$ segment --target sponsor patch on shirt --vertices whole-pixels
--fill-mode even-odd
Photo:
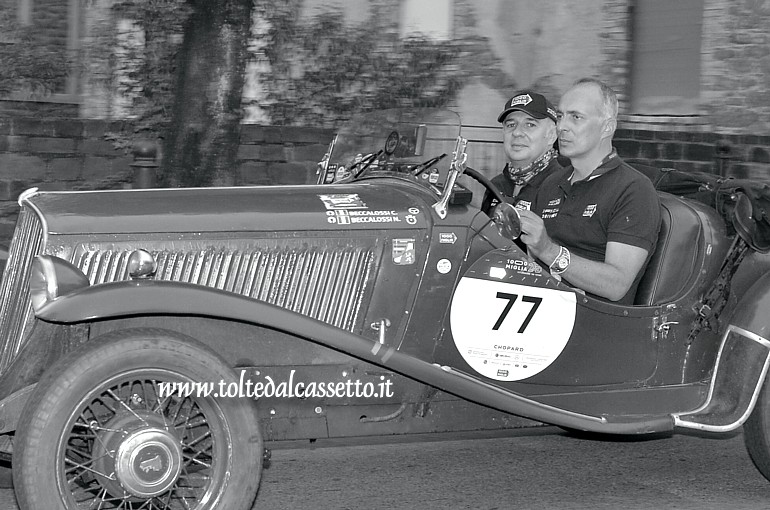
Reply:
[[[548,202],[548,206],[550,207],[554,207],[559,205],[561,201],[561,198],[556,198],[558,199],[553,199]]]
[[[520,201],[516,203],[515,207],[518,209],[523,210],[531,210],[531,202],[529,201],[520,200]]]
[[[592,217],[596,211],[597,207],[597,204],[589,204],[591,205],[587,205],[582,215],[584,217]]]
[[[542,219],[547,219],[556,217],[558,214],[559,210],[558,206],[554,208],[547,208],[543,209],[541,216]]]

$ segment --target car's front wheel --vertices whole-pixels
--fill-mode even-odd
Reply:
[[[261,475],[263,446],[253,401],[235,398],[217,398],[215,391],[198,393],[196,383],[229,384],[237,380],[231,368],[211,350],[192,339],[157,330],[142,329],[111,333],[89,342],[56,363],[38,384],[19,422],[13,456],[14,485],[20,507],[25,510],[98,508],[103,509],[160,509],[233,510],[248,509],[255,498]],[[178,385],[174,395],[161,395],[161,386],[166,384],[181,383],[196,389],[189,394]]]

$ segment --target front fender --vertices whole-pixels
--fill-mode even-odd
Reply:
[[[466,399],[501,411],[539,421],[576,429],[608,433],[633,434],[666,431],[673,429],[672,416],[661,416],[630,420],[586,415],[567,411],[540,403],[458,371],[419,359],[378,342],[329,325],[286,309],[220,290],[179,282],[147,280],[133,280],[96,285],[69,293],[36,308],[37,317],[46,321],[70,323],[132,315],[196,315],[236,320],[271,327],[316,342],[358,358],[386,368]]]

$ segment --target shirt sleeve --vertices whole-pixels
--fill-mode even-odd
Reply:
[[[643,176],[639,176],[643,178],[633,180],[621,193],[612,212],[608,228],[607,241],[621,243],[644,248],[650,253],[656,247],[661,220],[660,202],[656,191],[650,181]]]

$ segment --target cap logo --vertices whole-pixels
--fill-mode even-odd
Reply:
[[[523,94],[525,95],[520,95],[515,97],[511,100],[510,107],[514,106],[515,105],[526,105],[533,101],[532,100],[531,96],[528,94]]]

